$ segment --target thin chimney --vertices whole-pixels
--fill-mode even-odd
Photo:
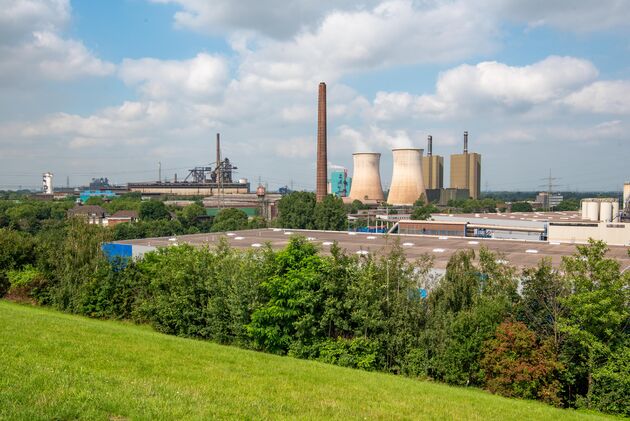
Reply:
[[[220,133],[216,133],[216,166],[217,182],[220,182],[221,175],[221,171],[220,167],[221,163],[220,142]]]
[[[464,154],[467,154],[468,152],[468,131],[465,131],[464,134]]]
[[[427,156],[432,156],[432,135],[428,135],[428,141]]]
[[[316,198],[317,202],[322,202],[327,193],[327,128],[326,105],[326,84],[322,81],[319,85],[318,104],[318,115],[317,138],[317,162],[316,185]]]

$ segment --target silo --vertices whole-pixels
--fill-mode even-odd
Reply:
[[[630,202],[629,204],[630,198],[630,182],[626,182],[624,185],[623,194],[623,209],[629,211],[630,211]]]
[[[581,202],[581,219],[584,220],[588,220],[588,200],[586,199],[582,199]]]
[[[413,205],[423,194],[426,201],[426,194],[422,172],[422,149],[393,149],[393,172],[391,185],[387,202],[393,205]]]
[[[353,174],[350,194],[349,196],[351,200],[361,200],[359,201],[369,200],[384,201],[384,197],[380,175],[380,153],[369,153],[357,153],[353,154]]]
[[[603,199],[600,203],[600,211],[599,220],[605,222],[611,222],[612,218],[612,201],[604,200]]]
[[[615,222],[615,221],[618,222],[620,221],[619,216],[619,203],[617,199],[616,198],[612,204],[612,221]]]
[[[592,221],[599,221],[599,214],[600,204],[596,201],[592,199],[590,199],[586,202],[587,204],[587,219],[591,220]]]

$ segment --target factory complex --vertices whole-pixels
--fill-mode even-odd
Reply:
[[[352,154],[353,168],[351,177],[345,170],[328,171],[328,158],[326,84],[322,82],[318,85],[315,198],[320,203],[329,193],[341,197],[346,205],[358,200],[369,209],[364,214],[348,215],[348,231],[352,221],[367,219],[367,232],[405,235],[442,236],[483,239],[532,241],[540,243],[585,243],[591,238],[605,241],[609,245],[630,246],[630,222],[630,198],[630,183],[624,184],[623,205],[615,198],[591,198],[582,200],[580,212],[558,212],[459,214],[433,213],[428,221],[412,220],[410,211],[419,200],[445,207],[452,200],[480,199],[481,175],[481,154],[469,151],[469,132],[463,132],[463,152],[450,156],[450,187],[444,189],[444,157],[433,154],[433,137],[429,135],[427,141],[427,156],[421,148],[395,148],[391,150],[393,165],[390,187],[384,191],[380,171],[381,151],[358,151]],[[167,202],[181,207],[192,203],[191,197],[201,197],[210,218],[223,208],[240,208],[250,217],[260,216],[269,222],[278,216],[278,203],[284,192],[270,193],[261,183],[253,192],[248,179],[235,177],[236,166],[221,153],[221,137],[216,133],[216,158],[212,164],[192,168],[183,180],[179,180],[176,173],[171,181],[164,180],[160,171],[158,181],[128,183],[127,187],[109,186],[106,178],[79,195],[82,203],[93,197],[111,198],[124,191],[141,193],[143,197],[166,196],[171,199]],[[76,214],[86,214],[89,221],[105,225],[110,218],[119,223],[119,215],[111,218],[99,209],[91,209],[75,210]],[[549,191],[540,193],[535,200],[547,210],[561,203],[562,196]],[[48,172],[43,175],[43,197],[57,197],[52,184],[53,174]],[[396,211],[389,213],[392,206]]]

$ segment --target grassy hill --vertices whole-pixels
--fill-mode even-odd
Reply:
[[[606,418],[600,415],[557,409],[534,402],[506,399],[477,390],[452,387],[390,375],[353,370],[307,361],[258,353],[220,345],[159,334],[147,328],[117,322],[93,320],[59,313],[51,310],[17,305],[0,300],[0,419],[88,419],[92,420],[237,418],[242,419],[479,419],[519,419],[580,420]]]

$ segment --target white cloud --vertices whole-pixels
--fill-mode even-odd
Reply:
[[[242,62],[239,70],[241,83],[266,89],[281,90],[306,90],[321,80],[332,81],[352,72],[403,64],[434,63],[447,62],[467,57],[472,54],[491,51],[495,46],[493,41],[495,30],[492,20],[459,1],[442,4],[424,4],[417,6],[410,0],[390,0],[382,3],[372,9],[356,11],[331,11],[316,29],[301,32],[289,41],[280,41],[254,38],[256,48],[245,49],[242,37],[238,41],[238,47],[242,54]]]
[[[571,94],[563,101],[565,103],[579,111],[590,113],[630,114],[630,81],[626,80],[619,80],[615,81],[599,81],[585,87],[579,91]]]
[[[0,63],[0,80],[5,80],[8,86],[15,84],[25,86],[27,81],[44,79],[65,80],[85,76],[104,76],[112,74],[115,69],[114,65],[98,58],[79,41],[62,37],[61,33],[70,18],[70,6],[68,0],[4,0],[0,13],[0,55],[3,59]]]
[[[301,30],[317,24],[332,8],[329,2],[314,0],[286,1],[282,0],[243,0],[237,1],[223,0],[150,0],[156,3],[177,4],[182,8],[174,14],[174,19],[177,27],[190,29],[198,32],[215,34],[219,32],[240,30],[253,31],[276,38],[284,38],[289,37]],[[374,4],[377,0],[364,0],[359,2],[351,0],[335,0],[334,9],[340,10],[357,9]]]
[[[146,58],[135,60],[125,59],[122,64],[119,73],[121,78],[126,84],[139,87],[140,92],[150,98],[163,98],[204,100],[219,94],[225,89],[229,74],[229,70],[226,60],[219,56],[202,53],[189,60],[180,61],[172,60],[161,60]]]
[[[416,117],[432,116],[441,117],[450,117],[463,113],[477,113],[481,110],[522,113],[537,105],[550,103],[558,100],[593,81],[599,75],[596,67],[589,61],[577,58],[551,56],[539,62],[525,66],[511,66],[496,62],[482,62],[476,65],[461,65],[442,73],[437,80],[435,94],[427,94],[415,96],[404,92],[378,92],[374,102],[374,114],[377,119],[388,120],[409,116]]]

